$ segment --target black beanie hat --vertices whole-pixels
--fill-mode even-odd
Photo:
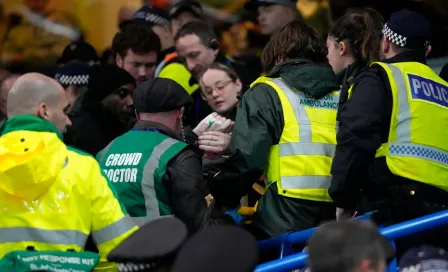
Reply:
[[[91,67],[89,73],[89,79],[88,90],[85,95],[85,100],[94,101],[100,101],[112,93],[123,85],[132,84],[136,87],[135,79],[126,71],[114,65],[107,64],[105,65],[96,65]]]

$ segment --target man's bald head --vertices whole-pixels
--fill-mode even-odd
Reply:
[[[64,90],[60,84],[53,79],[44,75],[36,73],[29,73],[19,77],[13,85],[7,96],[7,114],[9,118],[21,114],[32,114],[52,122],[62,132],[65,128],[68,119],[65,112],[69,106]]]

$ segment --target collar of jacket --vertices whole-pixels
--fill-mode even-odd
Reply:
[[[387,63],[391,63],[410,62],[418,62],[424,64],[426,64],[426,58],[423,52],[420,52],[410,51],[408,52],[404,52],[397,55],[391,58],[383,60],[382,62]]]
[[[134,128],[142,129],[143,128],[153,128],[158,130],[167,136],[175,139],[181,141],[181,139],[179,135],[174,131],[164,125],[160,123],[155,122],[146,120],[140,120],[135,124]]]
[[[236,116],[238,105],[235,106],[235,107],[225,114],[224,114],[223,118],[224,117],[233,121],[235,121],[236,117]]]
[[[174,47],[170,47],[164,50],[162,50],[158,56],[157,62],[157,66],[159,64],[165,59],[166,55],[173,53],[177,52],[176,51],[175,47],[173,46]]]
[[[290,59],[274,67],[267,75],[267,77],[275,78],[280,77],[290,86],[299,90],[317,99],[322,97],[336,90],[340,90],[340,87],[331,66],[327,63],[314,63],[313,61],[305,59]]]
[[[354,62],[338,73],[336,74],[336,78],[340,86],[341,85],[345,85],[343,84],[351,85],[355,76],[361,71],[368,67],[365,63],[359,62]]]
[[[22,115],[18,115],[10,118],[5,122],[1,128],[1,136],[10,132],[22,130],[30,131],[43,132],[52,132],[56,134],[61,141],[63,139],[61,134],[53,124],[45,120],[33,115],[29,114]]]

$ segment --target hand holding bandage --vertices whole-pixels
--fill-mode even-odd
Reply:
[[[198,137],[202,135],[204,132],[209,131],[217,131],[227,133],[231,131],[233,127],[234,122],[221,116],[216,113],[212,113],[202,120],[196,127],[193,131]]]

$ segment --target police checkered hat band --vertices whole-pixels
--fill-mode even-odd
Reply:
[[[152,24],[160,26],[165,26],[169,25],[170,21],[167,19],[163,17],[158,15],[159,14],[150,13],[146,11],[138,11],[133,15],[132,20],[144,20]]]
[[[68,86],[73,85],[77,86],[84,85],[88,85],[89,79],[89,75],[72,75],[56,74],[55,76],[55,80],[59,82],[62,85],[66,85]]]
[[[152,268],[155,267],[156,263],[150,264],[146,264],[128,263],[117,263],[118,269],[119,272],[130,272],[147,271]]]
[[[388,38],[391,42],[400,47],[405,47],[407,41],[407,37],[405,37],[402,35],[395,32],[391,29],[389,27],[387,24],[385,24],[382,30],[382,34]]]

